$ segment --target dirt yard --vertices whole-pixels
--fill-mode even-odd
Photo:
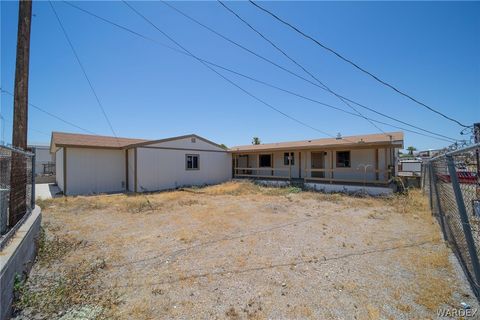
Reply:
[[[425,200],[417,190],[409,195],[380,199],[302,192],[294,188],[277,189],[261,187],[247,182],[233,182],[211,187],[144,195],[120,195],[58,198],[42,201],[44,231],[38,260],[27,283],[17,282],[17,319],[96,319],[163,319],[167,318],[224,319],[423,319],[437,318],[437,308],[459,308],[462,301],[478,307],[455,259],[443,242],[438,226],[431,215]]]

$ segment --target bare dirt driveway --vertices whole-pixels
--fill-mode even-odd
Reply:
[[[461,301],[478,307],[455,259],[443,242],[439,229],[420,193],[381,199],[303,192],[293,188],[279,189],[261,187],[247,182],[231,182],[211,187],[144,195],[121,195],[59,198],[42,201],[44,234],[39,257],[27,282],[18,284],[18,319],[30,317],[72,319],[114,318],[125,319],[158,319],[173,318],[196,319],[414,319],[437,318],[438,308],[459,308]]]

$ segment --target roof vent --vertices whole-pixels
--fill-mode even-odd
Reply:
[[[191,140],[192,143],[196,143],[196,138],[194,137],[192,137]]]
[[[337,133],[336,140],[341,140],[342,138],[341,133]]]

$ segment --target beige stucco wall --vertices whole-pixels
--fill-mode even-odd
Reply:
[[[119,150],[100,149],[78,148],[69,148],[67,150],[67,164],[66,169],[67,179],[67,195],[89,194],[100,193],[121,192],[125,190],[125,150]]]
[[[64,191],[64,184],[63,186],[64,181],[63,162],[63,156],[64,148],[60,148],[55,154],[56,177],[56,182],[58,186],[61,191]]]
[[[333,155],[333,159],[334,179],[357,180],[363,180],[365,176],[367,180],[375,180],[375,149],[344,149],[337,151],[350,151],[350,158],[351,164],[350,168],[336,168],[336,154],[337,150],[320,150],[294,151],[295,157],[295,163],[292,167],[292,178],[305,177],[311,177],[310,171],[305,176],[305,167],[311,169],[311,152],[325,152],[324,161],[324,169],[330,169]],[[283,155],[285,151],[277,151],[275,152],[253,153],[249,155],[248,165],[253,168],[258,167],[258,158],[259,154],[273,154],[274,167],[288,169],[288,165],[284,165]],[[390,161],[390,154],[387,149],[387,159],[385,156],[385,148],[379,148],[378,153],[378,166],[379,170],[387,170],[387,160]],[[256,173],[254,170],[253,174],[264,175],[270,175],[272,170],[258,170]],[[274,171],[274,176],[288,176],[289,170],[283,171]],[[379,180],[385,180],[386,174],[382,172],[379,175]],[[369,165],[366,176],[364,173],[363,165]],[[241,160],[238,167],[242,167],[245,163],[245,160]],[[331,178],[331,173],[327,171],[324,177]],[[394,154],[398,154],[398,149],[396,149]]]
[[[373,171],[375,168],[375,149],[346,149],[337,151],[350,151],[350,158],[351,164],[350,168],[337,168],[336,163],[336,150],[327,150],[325,157],[325,169],[331,169],[332,154],[333,152],[333,168],[335,169],[334,176],[335,179],[355,180],[363,180],[365,176],[367,180],[375,180],[375,174]],[[378,155],[378,166],[379,170],[386,170],[385,149],[379,148]],[[311,168],[311,153],[307,152],[307,168]],[[386,176],[385,173],[379,173],[379,180],[384,180]],[[366,176],[362,165],[370,165],[367,169],[367,173]],[[330,178],[332,173],[326,172],[324,177]]]

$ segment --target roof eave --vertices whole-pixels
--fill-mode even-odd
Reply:
[[[258,152],[276,151],[289,150],[299,150],[322,149],[331,149],[346,148],[365,147],[372,146],[370,147],[389,146],[393,146],[403,148],[403,140],[395,140],[393,141],[386,141],[366,143],[358,143],[336,144],[322,145],[314,146],[316,145],[308,146],[284,146],[261,148],[252,148],[240,149],[230,148],[228,151],[232,153],[236,153],[243,152],[247,153]]]

